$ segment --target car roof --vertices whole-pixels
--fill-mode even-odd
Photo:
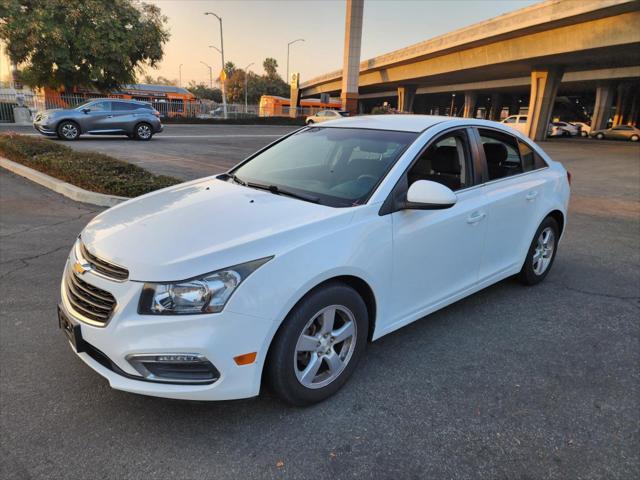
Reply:
[[[367,115],[351,117],[344,117],[340,119],[321,123],[321,127],[356,128],[412,132],[419,133],[437,124],[445,122],[452,126],[461,125],[471,125],[492,127],[495,128],[499,126],[504,130],[500,122],[478,119],[455,117],[410,114],[390,114],[386,115]]]

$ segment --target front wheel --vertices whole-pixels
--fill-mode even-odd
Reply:
[[[60,139],[70,141],[77,140],[80,135],[80,130],[79,125],[72,121],[64,121],[59,124],[57,131],[57,134]]]
[[[638,142],[638,141],[640,137],[637,135],[633,135],[630,137],[630,141],[634,142]]]
[[[135,126],[134,132],[134,139],[139,140],[146,141],[151,139],[153,135],[153,130],[150,124],[146,123],[140,123]]]
[[[314,123],[314,121],[313,120],[309,120],[305,123],[307,123],[307,125],[313,125]]]
[[[356,291],[343,283],[334,282],[312,291],[295,306],[281,326],[269,353],[267,365],[267,374],[271,387],[282,400],[297,406],[309,405],[323,400],[337,392],[352,374],[365,349],[368,336],[368,312],[364,301]]]
[[[557,244],[560,232],[556,220],[551,217],[547,217],[539,227],[535,234],[523,266],[519,274],[519,278],[522,283],[526,285],[534,285],[542,281],[551,269],[557,250]]]
[[[596,136],[597,139],[600,140],[604,139],[604,134],[600,133],[599,132]]]

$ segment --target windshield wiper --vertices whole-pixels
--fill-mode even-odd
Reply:
[[[239,184],[244,186],[248,185],[246,184],[248,183],[242,180],[234,174],[232,173],[224,173],[226,174],[222,174],[226,177],[227,180],[230,179]]]
[[[260,189],[272,192],[272,193],[291,197],[314,203],[319,203],[320,198],[313,196],[294,192],[290,190],[284,189],[275,185],[270,185],[251,182],[245,182],[244,185],[253,188]]]

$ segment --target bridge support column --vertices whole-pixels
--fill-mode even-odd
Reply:
[[[610,84],[604,84],[597,87],[593,114],[591,118],[591,130],[600,130],[606,128],[609,117],[614,95],[614,87]]]
[[[535,141],[540,141],[546,139],[548,124],[550,120],[558,88],[562,78],[563,72],[560,68],[555,70],[539,71],[532,71],[531,76],[531,89],[527,124],[528,136]]]
[[[463,115],[464,118],[473,118],[475,114],[475,110],[477,99],[477,94],[474,92],[465,92],[465,97]]]
[[[640,108],[640,91],[636,90],[632,100],[630,113],[626,123],[627,125],[636,126],[638,125],[638,115]]]
[[[490,120],[499,121],[502,110],[504,106],[504,96],[500,94],[493,94],[491,97],[491,106],[488,119]]]
[[[630,105],[631,97],[630,93],[631,91],[631,86],[628,84],[619,84],[617,89],[616,108],[615,114],[613,120],[613,126],[617,126],[625,123],[626,115]]]
[[[364,0],[347,0],[346,5],[345,39],[344,44],[342,80],[341,98],[342,102],[342,109],[347,111],[352,115],[358,114],[358,99],[359,71],[361,46]]]
[[[402,112],[409,113],[413,113],[413,105],[415,97],[416,90],[416,86],[410,85],[398,87],[398,110]]]

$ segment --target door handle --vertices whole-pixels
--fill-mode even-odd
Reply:
[[[537,191],[530,191],[525,197],[527,201],[533,201],[537,197],[538,193]]]
[[[473,212],[467,219],[467,223],[470,224],[475,224],[481,221],[486,217],[486,213],[482,212]]]
[[[112,115],[107,115],[106,119],[107,118],[111,118],[114,116]]]

